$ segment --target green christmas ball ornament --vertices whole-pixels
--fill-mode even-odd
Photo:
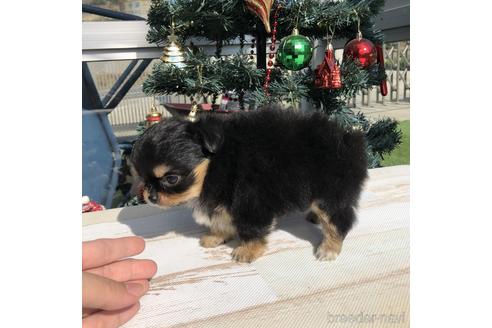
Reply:
[[[282,39],[277,52],[277,60],[281,65],[287,69],[296,71],[306,67],[309,63],[312,57],[313,50],[311,42],[306,36],[299,35],[298,31],[295,27],[292,34]]]

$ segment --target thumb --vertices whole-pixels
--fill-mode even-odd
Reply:
[[[82,304],[83,308],[99,309],[106,310],[118,310],[136,304],[141,297],[146,293],[149,287],[148,281],[144,280],[135,281],[123,283],[124,282],[117,282],[113,280],[86,272],[82,272]]]

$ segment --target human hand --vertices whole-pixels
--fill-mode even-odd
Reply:
[[[82,322],[84,328],[101,327],[107,328],[118,327],[132,318],[138,311],[140,306],[139,299],[148,291],[149,285],[148,281],[156,272],[157,266],[153,260],[124,259],[140,253],[145,249],[145,241],[138,237],[124,237],[113,239],[101,239],[85,242],[82,246],[82,310],[83,318]]]

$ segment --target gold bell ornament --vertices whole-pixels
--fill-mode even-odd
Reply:
[[[149,127],[160,122],[162,118],[162,114],[160,112],[159,113],[154,103],[154,106],[153,104],[150,111],[146,116],[146,123],[147,127]]]
[[[179,45],[178,38],[175,34],[174,29],[175,25],[173,20],[171,27],[171,32],[168,37],[168,41],[163,50],[163,55],[159,58],[165,63],[172,64],[179,68],[182,68],[186,66],[184,56],[184,52],[181,46]]]
[[[193,102],[190,111],[187,117],[187,121],[188,120],[192,122],[195,122],[197,119],[197,114],[199,109],[197,104],[194,100]]]

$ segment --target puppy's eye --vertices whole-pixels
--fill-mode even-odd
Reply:
[[[180,178],[180,176],[176,175],[166,175],[163,179],[163,181],[164,185],[168,186],[172,186],[177,184],[179,182]]]

